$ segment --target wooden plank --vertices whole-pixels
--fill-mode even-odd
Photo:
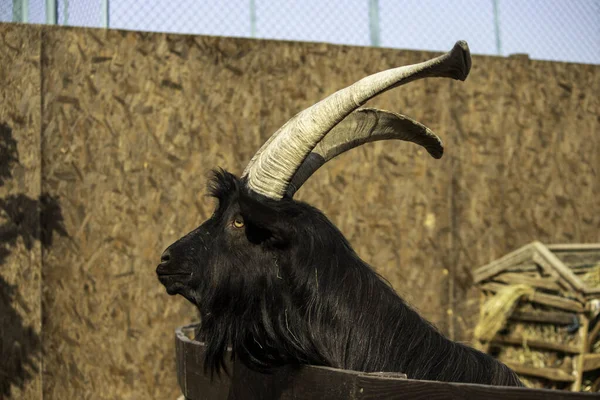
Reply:
[[[211,379],[210,375],[204,375],[204,357],[205,349],[204,344],[196,341],[190,338],[190,333],[194,332],[196,325],[189,325],[176,330],[175,334],[176,348],[176,354],[177,376],[178,383],[185,397],[194,400],[225,400],[228,398],[231,385],[231,377],[224,373]],[[230,374],[233,372],[233,366],[226,355],[226,365]]]
[[[307,366],[295,368],[289,366],[275,370],[272,374],[261,374],[246,368],[241,364],[237,364],[230,399],[235,400],[260,399],[297,400],[312,399],[350,399],[363,400],[384,399],[389,400],[478,399],[543,399],[547,400],[562,399],[583,399],[594,398],[591,394],[549,390],[538,390],[514,387],[497,387],[482,385],[376,377],[351,371],[320,367]],[[572,377],[562,370],[551,370],[547,375],[568,382]],[[524,368],[528,373],[533,371]],[[539,370],[534,369],[535,374]]]
[[[577,312],[581,312],[585,309],[582,304],[574,300],[567,299],[557,296],[550,295],[536,292],[533,296],[530,297],[530,301],[563,309]]]
[[[559,275],[576,289],[583,292],[584,287],[583,283],[580,281],[566,265],[544,245],[538,242],[533,245],[539,253],[559,274]]]
[[[590,272],[596,265],[594,264],[582,264],[584,265],[579,265],[571,267],[573,271],[573,273],[577,275],[577,276],[582,275],[584,275]]]
[[[455,399],[476,400],[488,399],[492,400],[501,399],[513,400],[520,399],[543,400],[568,399],[590,399],[593,395],[554,390],[537,390],[524,388],[506,387],[496,387],[481,385],[412,380],[408,379],[391,382],[385,380],[377,381],[372,379],[367,381],[359,378],[356,399],[372,400],[376,399],[397,400],[436,400]]]
[[[531,278],[539,278],[546,279],[548,278],[542,275],[543,271],[539,270],[540,271],[531,271],[519,270],[515,270],[509,271],[507,268],[506,273],[515,273],[515,275],[521,276],[525,276]]]
[[[473,274],[473,280],[475,284],[489,278],[501,272],[509,267],[523,262],[530,258],[533,252],[534,248],[532,243],[506,255],[501,258],[490,263],[475,270]]]
[[[600,262],[600,251],[588,251],[586,252],[565,252],[563,253],[557,252],[556,255],[563,263],[571,268],[575,268],[579,265],[586,264],[595,264]]]
[[[497,387],[482,385],[426,381],[406,379],[404,374],[390,373],[366,373],[326,367],[310,366],[288,366],[273,369],[269,374],[257,372],[249,369],[239,362],[235,362],[229,394],[215,392],[215,384],[198,372],[203,370],[202,364],[204,348],[204,344],[189,338],[184,331],[193,327],[186,327],[176,330],[178,361],[183,356],[193,353],[196,357],[185,357],[188,364],[177,363],[180,385],[186,399],[227,398],[231,400],[262,399],[296,400],[321,399],[403,399],[407,400],[418,399],[518,399],[588,399],[590,395],[561,391],[541,390],[513,387]],[[551,377],[558,376],[559,380],[568,381],[564,371],[560,370]],[[195,379],[199,384],[189,385]]]
[[[528,347],[538,348],[543,349],[563,352],[566,353],[576,354],[580,353],[580,348],[573,345],[569,345],[558,343],[547,342],[540,340],[528,339],[518,336],[496,336],[491,342],[497,343],[517,345],[522,346],[525,342]]]
[[[525,276],[524,274],[514,273],[506,273],[493,277],[493,280],[505,283],[512,284],[525,284],[537,288],[549,290],[560,291],[561,287],[557,284],[553,278],[537,278]]]
[[[570,270],[572,271],[574,276],[579,280],[580,278],[577,276],[581,269],[586,269],[592,267],[600,262],[600,251],[594,248],[595,245],[590,245],[590,248],[585,251],[578,252],[574,251],[556,252],[555,256]],[[594,296],[600,294],[600,287],[589,287],[582,281],[580,281],[583,286],[583,291],[586,296]]]
[[[520,321],[549,323],[559,325],[569,325],[573,323],[576,315],[572,313],[561,312],[537,311],[520,311],[516,310],[508,319]]]
[[[585,251],[600,250],[600,243],[581,243],[579,244],[550,244],[545,246],[549,249],[554,252],[575,251]]]
[[[547,400],[562,399],[584,399],[593,398],[593,394],[573,393],[564,391],[540,390],[512,387],[492,387],[494,386],[389,378],[381,378],[369,376],[351,371],[320,367],[280,368],[272,374],[261,374],[237,365],[230,400],[259,399],[300,400],[309,399],[350,399],[363,400],[384,399],[389,400],[478,399],[543,399]],[[563,371],[559,370],[554,376],[568,382],[570,377]]]
[[[527,272],[538,272],[539,269],[538,265],[532,262],[528,262],[530,263],[524,263],[517,265],[513,267],[509,267],[504,270],[507,272],[520,272],[518,273]]]
[[[557,270],[555,270],[550,262],[548,262],[544,256],[537,252],[535,252],[532,256],[533,261],[540,267],[542,271],[542,275],[547,275],[552,277],[564,287],[568,290],[575,292],[574,288],[570,285],[568,281],[567,281],[561,277]]]
[[[557,296],[541,293],[536,292],[533,296],[529,296],[529,301],[537,303],[555,307],[566,310],[578,312],[583,312],[584,308],[582,304],[574,300],[567,299]],[[505,285],[497,283],[490,282],[482,285],[479,287],[483,290],[487,290],[492,292],[496,292],[501,289]]]
[[[600,369],[600,354],[596,353],[591,353],[593,354],[585,354],[583,358],[582,371],[586,372],[587,371],[595,370],[596,369]]]
[[[600,296],[600,287],[598,288],[592,288],[586,287],[585,290],[585,298],[586,300],[590,300],[597,297],[599,294]]]
[[[585,314],[580,314],[578,317],[580,321],[580,325],[578,333],[580,341],[580,354],[576,358],[574,362],[574,373],[576,376],[576,380],[572,386],[571,390],[575,392],[580,392],[583,379],[584,363],[584,356],[588,350],[587,346],[588,340],[589,320]]]
[[[582,282],[572,269],[576,268],[580,268],[584,261],[583,267],[600,261],[600,244],[596,243],[582,244],[561,244],[545,246],[541,243],[535,247],[540,251],[540,255],[556,269],[560,276],[572,286],[587,295],[595,295],[600,294],[600,288],[594,287],[589,287]],[[585,300],[583,296],[580,300]]]
[[[507,366],[517,373],[525,375],[539,377],[555,381],[566,382],[571,382],[575,381],[575,377],[566,372],[561,369],[553,368],[539,368],[527,366],[514,362],[506,361],[508,362],[504,362]]]
[[[584,273],[588,272],[599,265],[600,265],[600,253],[599,256],[597,260],[593,260],[584,262],[580,262],[569,264],[564,264],[568,265],[571,270],[575,273]]]
[[[565,279],[558,272],[552,265],[543,255],[536,251],[532,256],[532,260],[540,267],[542,276],[548,275],[548,276],[553,278],[563,291],[567,291],[571,293],[576,296],[578,300],[583,302],[584,298],[582,294],[578,290],[574,289],[572,285]]]
[[[574,253],[570,252],[560,253],[561,252],[554,253],[567,267],[571,269],[574,273],[581,272],[581,270],[588,270],[592,268],[600,263],[600,251],[590,251],[586,252],[578,252]]]

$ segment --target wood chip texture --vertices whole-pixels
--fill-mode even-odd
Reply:
[[[40,125],[40,95],[41,91],[40,66],[41,32],[33,27],[12,25],[0,25],[0,281],[0,398],[42,399],[41,344],[41,327],[42,323],[41,290],[42,258],[40,227],[41,182]]]

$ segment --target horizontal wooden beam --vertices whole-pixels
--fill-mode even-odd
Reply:
[[[600,250],[600,243],[589,243],[585,244],[551,244],[545,246],[552,251],[581,251]]]
[[[473,279],[476,284],[495,275],[509,267],[526,261],[530,258],[534,250],[533,243],[532,243],[504,256],[503,257],[477,269],[473,273]]]
[[[542,340],[527,339],[522,337],[516,336],[497,336],[492,339],[493,344],[494,343],[517,345],[521,346],[525,344],[529,347],[537,348],[574,354],[578,354],[581,352],[579,347],[572,345],[542,341]]]
[[[213,399],[244,400],[248,399],[277,398],[281,400],[305,400],[319,398],[346,398],[358,400],[380,399],[417,400],[429,399],[496,400],[528,399],[535,400],[569,400],[594,398],[583,393],[516,387],[498,387],[485,385],[413,380],[400,378],[396,375],[374,374],[325,367],[309,366],[288,366],[273,369],[269,374],[260,373],[249,369],[237,360],[232,367],[231,380],[220,380],[212,381],[203,371],[205,348],[203,344],[192,339],[182,331],[193,327],[177,329],[177,362],[178,382],[185,397],[192,400],[208,398]],[[566,371],[558,370],[545,371],[544,378],[567,382],[573,380]],[[506,364],[517,372],[526,375],[540,376],[537,369],[522,368],[518,363]]]
[[[573,313],[562,312],[558,311],[554,312],[550,311],[515,311],[508,319],[519,321],[533,322],[544,323],[549,323],[559,325],[570,325],[574,323],[577,316]]]
[[[558,308],[565,310],[574,311],[579,313],[584,312],[584,306],[577,301],[543,293],[536,292],[533,296],[528,296],[529,301]],[[503,284],[491,282],[490,283],[486,283],[480,286],[481,289],[493,292],[497,292],[506,285]]]
[[[528,366],[523,365],[515,362],[504,362],[507,366],[517,373],[525,375],[539,377],[555,381],[564,382],[573,382],[577,379],[574,376],[568,373],[561,369],[553,368],[539,368]]]
[[[583,268],[596,265],[600,262],[600,250],[592,250],[594,251],[576,252],[554,252],[555,255],[560,258],[563,263],[573,270],[583,267]]]
[[[556,282],[553,278],[546,278],[538,277],[540,278],[529,277],[519,273],[503,273],[499,275],[492,278],[495,281],[511,284],[525,284],[535,288],[550,290],[559,292],[561,288]]]
[[[528,272],[537,272],[541,269],[535,263],[531,262],[532,263],[523,263],[508,267],[504,270],[507,272],[515,272],[519,273]]]

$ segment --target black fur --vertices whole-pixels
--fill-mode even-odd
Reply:
[[[247,189],[245,182],[224,171],[215,171],[210,188],[210,194],[218,199],[218,206],[213,216],[202,225],[169,247],[169,255],[156,271],[170,294],[180,294],[199,307],[202,320],[200,335],[207,344],[205,367],[217,374],[222,367],[227,346],[232,346],[234,356],[251,368],[263,371],[285,364],[313,364],[360,371],[394,371],[406,373],[409,378],[445,381],[521,386],[520,381],[512,371],[492,357],[461,344],[448,340],[404,302],[383,279],[358,257],[340,231],[318,210],[307,204],[287,198],[277,201],[265,198]],[[236,228],[231,221],[243,218],[244,228]]]

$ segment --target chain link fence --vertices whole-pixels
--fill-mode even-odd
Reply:
[[[600,64],[600,0],[320,0],[151,0],[0,0],[0,21],[56,24],[147,31],[323,42],[342,44],[440,51],[446,51],[458,39],[467,39],[473,53],[505,56],[517,53],[527,53],[532,59]]]

